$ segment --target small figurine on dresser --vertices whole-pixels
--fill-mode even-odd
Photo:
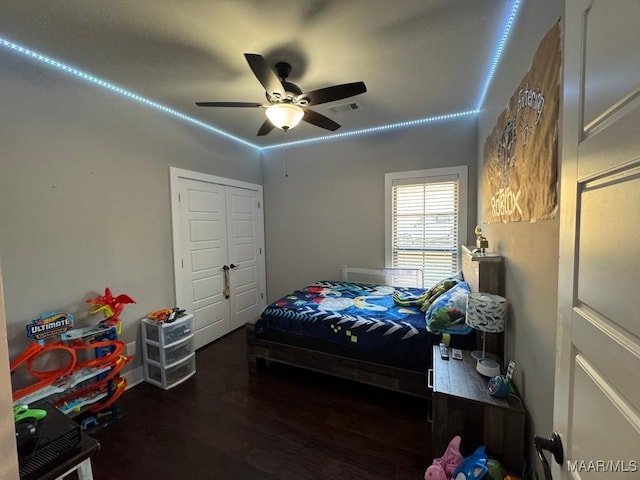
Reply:
[[[482,230],[480,226],[481,225],[477,225],[474,232],[476,236],[476,247],[472,253],[474,254],[485,255],[485,250],[489,247],[487,238],[482,235]]]

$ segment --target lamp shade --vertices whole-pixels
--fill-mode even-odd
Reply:
[[[268,107],[265,112],[267,117],[274,126],[285,131],[295,127],[301,120],[304,115],[304,112],[302,108],[289,103],[278,103]]]
[[[467,301],[466,324],[479,331],[490,333],[499,333],[505,331],[505,318],[507,302],[506,299],[498,295],[478,292],[475,292],[468,295]]]

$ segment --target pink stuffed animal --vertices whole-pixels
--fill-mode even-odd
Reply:
[[[427,468],[424,477],[425,480],[449,480],[457,467],[462,461],[464,457],[461,455],[460,450],[461,436],[455,436],[450,442],[442,457],[433,460],[432,465]]]

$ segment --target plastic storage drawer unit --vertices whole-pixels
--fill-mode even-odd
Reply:
[[[175,363],[187,357],[194,351],[193,346],[193,334],[185,339],[164,348],[165,349],[151,343],[146,343],[147,355],[148,359],[163,365],[167,365]]]
[[[193,315],[187,314],[170,323],[160,323],[144,318],[142,322],[144,365],[144,376],[146,381],[164,389],[169,389],[181,383],[195,374],[195,363],[193,321]]]
[[[176,386],[183,382],[195,374],[195,353],[191,353],[187,358],[168,366],[163,367],[150,361],[145,366],[145,379],[149,382],[166,390]]]
[[[193,335],[193,315],[187,314],[170,323],[159,323],[147,318],[143,319],[143,336],[144,340],[164,348],[174,343],[181,341],[188,337]]]

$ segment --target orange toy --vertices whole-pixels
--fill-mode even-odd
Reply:
[[[90,310],[90,314],[94,314],[101,311],[104,316],[104,320],[99,323],[110,327],[121,324],[119,317],[126,304],[137,303],[131,297],[125,294],[121,294],[114,297],[108,287],[106,287],[104,295],[85,300],[94,307]]]

